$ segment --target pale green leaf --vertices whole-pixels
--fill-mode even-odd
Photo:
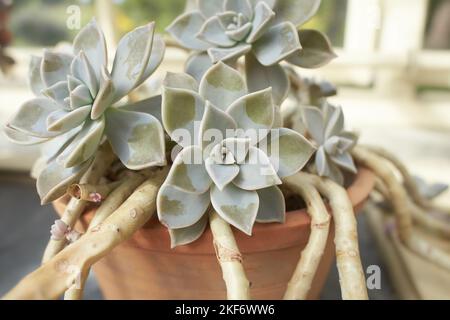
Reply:
[[[272,186],[281,184],[281,181],[278,176],[267,155],[259,149],[254,147],[250,147],[246,161],[239,166],[239,173],[233,183],[243,190],[257,190]]]
[[[26,102],[21,106],[16,114],[7,125],[14,129],[38,138],[49,138],[58,134],[47,131],[47,118],[53,112],[62,109],[54,101],[46,98],[37,98]]]
[[[208,18],[199,31],[197,35],[197,38],[204,41],[216,46],[225,47],[230,47],[235,45],[236,41],[229,38],[226,34],[226,30],[223,26],[218,16],[213,16]]]
[[[45,142],[49,140],[46,138],[40,138],[32,136],[6,125],[3,130],[7,138],[12,142],[16,144],[23,145],[31,145],[40,144]]]
[[[80,51],[72,62],[71,67],[71,75],[76,79],[83,84],[88,87],[91,96],[94,97],[97,95],[99,88],[99,84],[101,79],[96,78],[100,76],[93,68],[87,57],[84,52],[85,51]]]
[[[299,35],[300,41],[302,45],[302,50],[298,52],[293,54],[287,58],[287,61],[300,67],[305,68],[318,68],[324,66],[337,57],[332,48],[332,46],[329,40],[325,35],[320,32],[316,30],[309,30],[305,29],[299,31]]]
[[[41,75],[41,70],[42,58],[40,57],[32,56],[30,62],[29,67],[28,78],[28,82],[31,89],[35,96],[39,96],[41,95],[41,91],[45,88]]]
[[[280,189],[276,186],[273,186],[263,189],[257,191],[259,198],[259,207],[256,219],[256,222],[261,223],[284,223],[286,218],[286,208],[284,196]]]
[[[162,103],[162,118],[164,127],[166,131],[174,141],[185,147],[192,145],[197,144],[199,140],[196,134],[195,126],[199,124],[203,116],[205,108],[205,103],[202,97],[193,91],[182,89],[176,89],[167,87],[163,88]]]
[[[50,114],[47,119],[47,130],[53,132],[57,132],[66,131],[74,128],[84,123],[84,122],[89,115],[91,110],[91,105],[78,108],[72,111],[60,110],[55,111]]]
[[[145,75],[147,66],[149,61],[152,50],[154,31],[154,24],[153,22],[135,29],[124,36],[119,42],[115,57],[111,75],[115,93],[114,101],[119,100],[133,89],[140,84]]]
[[[87,120],[78,134],[71,144],[58,156],[57,161],[63,163],[64,167],[69,168],[77,166],[91,158],[95,153],[97,151],[104,133],[105,123],[104,116],[98,120],[93,121]]]
[[[221,218],[245,233],[251,235],[253,226],[255,221],[259,205],[259,198],[256,191],[248,191],[240,189],[232,184],[228,184],[222,191],[213,186],[211,189],[211,202],[214,208]]]
[[[164,58],[166,47],[165,43],[161,35],[155,34],[153,38],[153,42],[150,57],[144,72],[141,78],[136,85],[137,87],[147,80],[150,75],[152,75],[161,64]]]
[[[255,9],[255,14],[253,22],[253,27],[251,32],[248,36],[246,40],[247,43],[252,43],[259,39],[264,32],[267,28],[272,20],[274,18],[275,14],[267,4],[267,3],[261,1],[256,4]]]
[[[138,112],[146,113],[151,115],[155,117],[158,121],[162,123],[162,119],[161,110],[162,99],[161,95],[157,95],[140,101],[124,105],[119,107],[120,110]]]
[[[69,96],[69,92],[68,85],[67,81],[61,81],[48,88],[42,90],[42,94],[49,98],[53,100],[66,109],[70,109],[69,105],[66,105],[65,99]]]
[[[296,28],[291,22],[283,22],[270,28],[253,44],[253,52],[258,60],[262,65],[269,66],[273,65],[283,60],[302,48]]]
[[[80,107],[83,107],[87,105],[92,105],[93,101],[93,100],[90,94],[88,87],[83,84],[81,84],[73,90],[70,93],[69,99],[69,103],[70,109],[74,110]]]
[[[275,168],[279,177],[283,178],[294,174],[300,171],[304,167],[315,152],[315,148],[305,137],[291,129],[285,128],[281,128],[272,130],[265,140],[261,142],[260,148],[265,149],[267,154],[269,157],[272,164]]]
[[[304,121],[309,133],[316,142],[320,145],[324,143],[324,120],[323,115],[320,110],[316,107],[306,107],[302,109]]]
[[[205,22],[205,17],[198,11],[192,11],[184,14],[175,19],[172,23],[166,30],[170,33],[173,38],[183,46],[189,49],[194,50],[205,50],[212,46],[208,43],[197,38],[196,36]]]
[[[203,161],[203,156],[201,148],[194,146],[190,146],[185,148],[179,153],[174,161],[169,174],[166,180],[167,183],[178,188],[179,189],[189,193],[202,194],[209,190],[211,184],[211,180],[205,168],[205,165]]]
[[[225,186],[232,182],[239,172],[239,166],[235,164],[227,164],[229,165],[224,164],[216,163],[216,161],[211,158],[207,158],[205,161],[205,166],[208,173],[215,185],[219,190],[223,190]]]
[[[317,172],[320,176],[328,176],[330,173],[329,162],[327,158],[327,155],[323,146],[320,146],[317,151],[315,155],[315,164]]]
[[[246,130],[267,130],[271,128],[273,124],[275,107],[272,99],[271,88],[269,88],[264,90],[249,94],[238,99],[229,107],[227,111],[236,122],[239,128]]]
[[[193,225],[199,221],[206,212],[210,204],[210,199],[209,192],[205,192],[204,194],[197,194],[186,192],[165,183],[159,190],[157,198],[157,211],[160,222],[170,229],[176,229],[185,228]]]
[[[331,160],[337,165],[342,168],[350,172],[355,174],[357,173],[357,169],[352,157],[350,153],[348,152],[344,152],[346,153],[340,153],[332,155],[330,155]]]
[[[200,129],[200,138],[201,140],[200,144],[205,153],[208,154],[214,146],[221,143],[227,136],[227,132],[234,131],[237,127],[235,122],[232,117],[225,112],[217,108],[208,101],[206,103],[204,115],[201,122]]]
[[[94,101],[91,112],[91,116],[92,120],[96,120],[102,116],[106,109],[108,109],[112,104],[114,100],[115,95],[115,86],[113,80],[106,69],[104,69],[101,74],[102,79],[101,83],[102,83],[97,96]]]
[[[236,163],[240,164],[240,163],[244,162],[247,156],[249,148],[251,144],[251,140],[248,138],[240,138],[235,137],[231,138],[228,138],[223,141],[222,141],[221,145],[225,147],[232,154],[234,158]]]
[[[186,73],[190,75],[198,82],[200,82],[203,76],[206,72],[213,64],[210,57],[209,57],[208,53],[204,52],[200,52],[198,53],[194,53],[189,56],[185,64],[185,69]]]
[[[280,106],[287,97],[289,93],[290,83],[287,73],[281,65],[277,64],[268,67],[260,64],[253,54],[248,54],[246,57],[246,62],[245,67],[247,84],[250,92],[256,92],[271,87],[274,103],[279,106]]]
[[[41,66],[41,76],[45,87],[49,87],[57,83],[62,81],[66,81],[67,76],[70,72],[70,66],[72,61],[74,57],[68,54],[63,53],[59,53],[53,52],[46,50],[43,56],[43,60]]]
[[[81,30],[75,38],[73,42],[74,54],[77,55],[82,51],[83,51],[93,69],[96,76],[97,81],[101,80],[100,79],[100,75],[102,68],[106,67],[108,63],[107,60],[107,50],[105,38],[95,19],[93,19],[90,23]]]
[[[251,30],[252,28],[252,24],[249,22],[239,28],[235,29],[228,30],[225,32],[228,37],[233,40],[239,42],[243,40],[244,40]]]
[[[190,90],[196,92],[198,92],[198,84],[196,80],[190,75],[185,73],[177,73],[167,72],[163,84],[166,87],[178,89],[183,89]]]
[[[175,229],[169,229],[169,233],[171,241],[171,248],[174,248],[178,246],[187,245],[197,240],[201,237],[205,230],[208,223],[208,216],[204,215],[200,220],[193,225],[185,228]]]
[[[107,112],[106,119],[106,135],[115,153],[126,167],[131,170],[140,170],[148,167],[166,165],[164,131],[162,126],[158,120],[150,114],[130,111],[124,111],[120,109],[111,109]]]
[[[243,43],[237,45],[230,48],[212,48],[208,49],[208,54],[213,63],[215,63],[221,61],[226,62],[233,61],[251,51],[252,47],[252,46],[248,44]]]
[[[208,70],[205,74],[200,83],[200,95],[217,107],[224,111],[235,101],[247,93],[247,87],[244,80],[239,72],[224,63],[219,62]]]

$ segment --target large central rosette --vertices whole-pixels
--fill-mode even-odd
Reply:
[[[245,81],[237,71],[223,63],[219,62],[207,71],[199,84],[187,74],[170,74],[165,78],[162,106],[162,118],[164,127],[172,139],[177,142],[182,150],[177,154],[168,177],[158,195],[158,214],[161,222],[169,228],[173,246],[190,243],[198,238],[203,232],[207,222],[207,212],[210,204],[222,218],[249,235],[255,222],[283,222],[285,217],[285,203],[283,195],[277,185],[281,184],[281,178],[291,175],[301,170],[314,152],[314,147],[301,135],[292,130],[279,127],[278,114],[278,107],[274,105],[270,88],[248,95]]]

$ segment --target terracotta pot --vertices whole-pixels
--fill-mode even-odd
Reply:
[[[105,299],[226,299],[226,291],[212,243],[212,233],[208,228],[201,238],[191,245],[171,249],[168,231],[154,218],[141,229],[129,240],[115,248],[110,254],[94,265],[93,269]],[[235,230],[235,238],[244,257],[244,266],[248,277],[252,284],[251,289],[251,299],[281,299],[302,251],[308,241],[310,230],[310,219],[305,210],[287,212],[287,220],[285,224],[256,224],[251,237]],[[354,182],[347,190],[356,212],[360,209],[373,187],[374,177],[368,170],[361,169]],[[309,299],[318,299],[334,258],[333,231],[329,235],[326,249],[309,295]],[[54,205],[58,213],[64,212],[65,200],[58,200]],[[84,215],[82,223],[85,227],[95,211],[91,210]]]

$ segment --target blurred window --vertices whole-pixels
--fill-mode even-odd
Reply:
[[[322,1],[318,14],[302,28],[310,28],[319,30],[328,35],[333,45],[337,47],[342,47],[344,43],[345,25],[347,9],[347,0],[334,0],[330,1]]]
[[[426,49],[439,50],[450,50],[450,0],[431,0],[429,6],[428,16],[425,37],[425,42],[424,44]]]
[[[53,46],[62,41],[70,41],[78,30],[70,30],[66,24],[68,16],[67,10],[70,6],[75,5],[79,6],[81,10],[81,25],[87,23],[91,18],[94,12],[91,1],[83,0],[76,1],[64,0],[13,0],[12,5],[11,16],[9,22],[12,35],[12,45],[22,47],[48,47]]]
[[[14,0],[10,14],[9,27],[12,34],[12,45],[22,47],[47,47],[52,46],[62,41],[70,41],[78,30],[70,30],[66,24],[68,16],[67,9],[72,5],[78,5],[81,10],[81,25],[86,24],[95,14],[94,0]],[[123,34],[138,26],[150,21],[156,21],[157,32],[162,32],[180,14],[184,11],[186,0],[111,0],[115,7],[116,20],[115,24],[119,33]],[[347,0],[335,0],[331,1],[323,1],[317,15],[303,27],[317,29],[327,34],[335,46],[341,47],[344,41],[345,23],[347,4]]]

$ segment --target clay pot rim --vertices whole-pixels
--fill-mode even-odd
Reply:
[[[286,222],[283,224],[276,223],[262,224],[258,223],[254,225],[252,236],[249,236],[233,228],[234,233],[239,246],[242,253],[251,253],[264,252],[297,246],[303,242],[305,237],[300,233],[310,231],[310,218],[305,209],[298,210],[287,212],[286,217]],[[211,232],[209,226],[200,238],[192,244],[178,247],[170,249],[170,238],[167,228],[160,224],[155,215],[146,225],[135,233],[132,238],[121,245],[131,246],[150,251],[166,254],[209,255],[214,253],[213,241]],[[359,168],[358,173],[355,178],[353,183],[346,189],[356,213],[361,208],[373,188],[375,180],[373,173],[365,168]],[[60,215],[64,211],[67,202],[67,198],[62,198],[55,201],[53,205],[56,211]],[[97,209],[93,208],[85,213],[82,218],[82,226],[86,227]]]

